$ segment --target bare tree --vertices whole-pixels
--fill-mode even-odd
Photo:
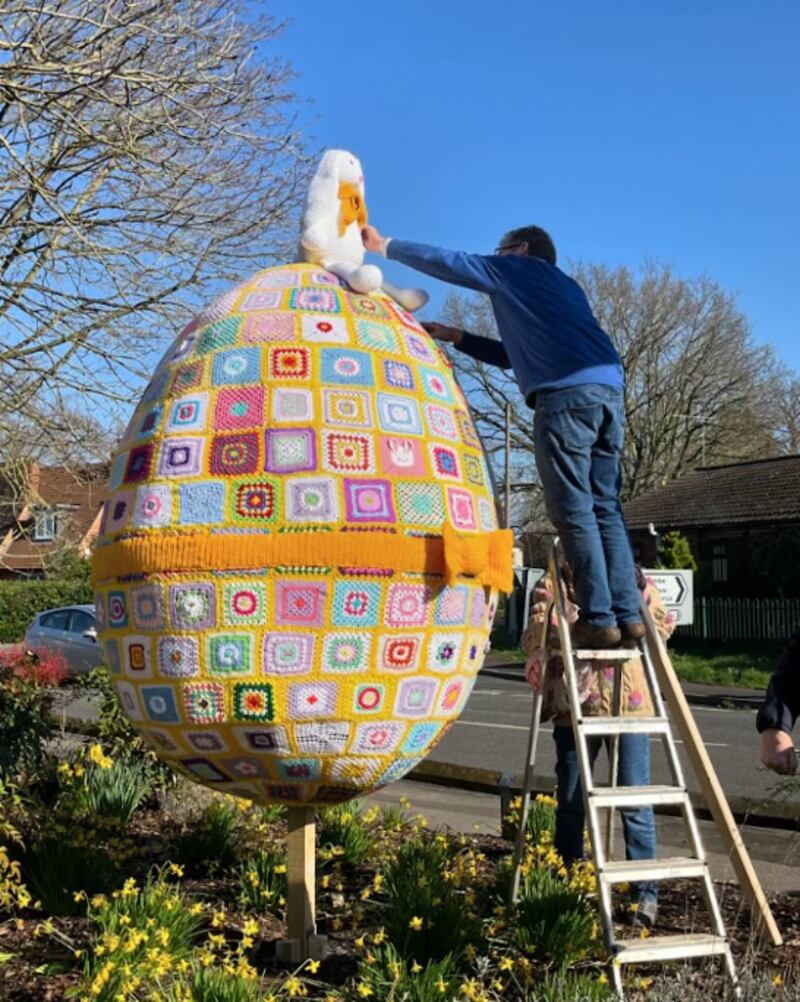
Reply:
[[[303,189],[307,163],[291,115],[290,68],[278,58],[257,59],[256,44],[270,45],[282,29],[272,18],[249,18],[243,1],[233,0],[3,0],[0,35],[0,438],[13,436],[22,416],[36,420],[44,434],[54,433],[90,400],[94,416],[103,402],[127,402],[159,352],[201,302],[222,286],[286,253],[290,245],[289,226]]]
[[[778,383],[772,401],[775,411],[775,424],[777,431],[777,438],[782,452],[789,454],[800,453],[800,379],[795,374],[786,372]]]

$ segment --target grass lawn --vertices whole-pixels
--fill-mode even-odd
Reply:
[[[765,689],[769,678],[777,662],[782,647],[779,643],[707,642],[676,640],[670,647],[671,659],[681,681],[712,685],[759,689]],[[520,648],[508,643],[508,637],[498,632],[491,649],[492,661],[511,664],[524,661],[524,656]]]

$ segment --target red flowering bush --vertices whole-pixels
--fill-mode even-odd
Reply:
[[[56,652],[42,648],[30,650],[23,645],[17,645],[10,649],[0,652],[0,676],[7,685],[13,678],[37,687],[57,687],[63,682],[68,673],[67,663],[64,657]]]

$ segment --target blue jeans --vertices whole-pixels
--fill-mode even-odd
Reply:
[[[604,627],[640,620],[640,596],[637,588],[632,551],[624,523],[620,498],[624,411],[623,391],[613,387],[599,384],[585,384],[563,389],[538,392],[536,397],[534,439],[536,463],[543,488],[548,515],[558,530],[566,558],[571,566],[580,618],[595,626]]]
[[[554,846],[567,864],[584,857],[584,808],[581,782],[572,726],[555,726],[553,732],[556,747],[557,807]],[[650,807],[620,811],[622,820],[627,860],[651,859],[656,857],[656,833],[654,813]],[[620,786],[648,785],[650,780],[649,741],[647,734],[622,734],[619,738],[618,782]],[[658,883],[649,881],[640,883],[633,889],[639,901],[658,898]],[[593,769],[603,738],[591,738],[587,740],[591,765]]]

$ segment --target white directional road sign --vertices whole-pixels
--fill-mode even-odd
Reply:
[[[652,579],[658,589],[667,608],[674,613],[678,624],[689,625],[693,624],[693,572],[689,570],[644,569],[644,573],[647,577]]]

